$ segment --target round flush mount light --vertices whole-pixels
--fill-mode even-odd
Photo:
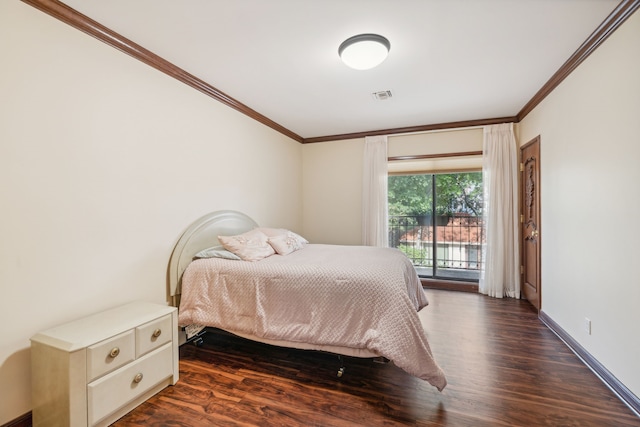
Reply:
[[[374,68],[385,60],[390,49],[390,44],[389,40],[382,36],[375,34],[360,34],[349,38],[340,45],[338,51],[339,55],[344,63],[350,67],[359,70],[364,70]]]

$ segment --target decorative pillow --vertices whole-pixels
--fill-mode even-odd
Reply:
[[[285,235],[292,235],[299,240],[304,243],[309,243],[305,238],[287,229],[281,228],[274,228],[260,227],[255,230],[259,230],[270,238]]]
[[[221,246],[216,246],[205,249],[201,251],[194,255],[194,258],[220,258],[234,260],[241,260],[241,258],[233,253],[224,249],[224,247],[220,245]]]
[[[263,233],[269,237],[274,237],[285,234],[290,230],[280,228],[259,227],[255,229],[258,230]]]
[[[273,237],[268,237],[268,242],[278,254],[282,255],[286,255],[303,248],[308,242],[307,240],[295,233],[287,230],[285,233],[279,234]]]
[[[218,236],[218,239],[225,249],[240,257],[242,260],[249,261],[257,261],[274,254],[275,252],[273,248],[268,242],[268,237],[262,232],[257,229],[255,229],[242,234],[233,236]]]

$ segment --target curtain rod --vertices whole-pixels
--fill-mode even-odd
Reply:
[[[416,160],[420,160],[437,158],[450,157],[477,156],[484,154],[482,151],[469,151],[467,152],[458,152],[446,153],[434,154],[414,155],[398,156],[388,157],[386,161],[395,161]]]
[[[448,132],[455,131],[468,130],[483,129],[486,125],[476,125],[478,126],[459,127],[455,128],[437,129],[428,130],[416,132],[408,132],[389,134],[386,136],[391,137],[411,135],[427,134],[431,133]]]

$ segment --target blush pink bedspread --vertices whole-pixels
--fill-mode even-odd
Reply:
[[[370,350],[391,360],[397,366],[442,390],[446,384],[445,375],[434,359],[417,311],[429,304],[414,268],[406,256],[397,249],[355,246],[308,244],[305,248],[285,256],[274,255],[256,262],[237,261],[214,258],[196,260],[189,265],[182,278],[182,293],[179,311],[179,325],[199,324],[274,340],[338,346]]]

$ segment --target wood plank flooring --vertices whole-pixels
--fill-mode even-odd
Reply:
[[[366,359],[346,358],[346,373],[339,379],[336,374],[339,364],[337,357],[333,355],[267,346],[220,334],[207,334],[203,348],[185,344],[180,350],[180,381],[149,400],[117,422],[115,426],[456,426],[640,426],[640,419],[623,403],[549,330],[539,321],[531,305],[521,300],[488,298],[477,294],[438,290],[426,290],[431,304],[420,313],[434,356],[447,375],[448,385],[443,392],[389,364],[378,364]]]

